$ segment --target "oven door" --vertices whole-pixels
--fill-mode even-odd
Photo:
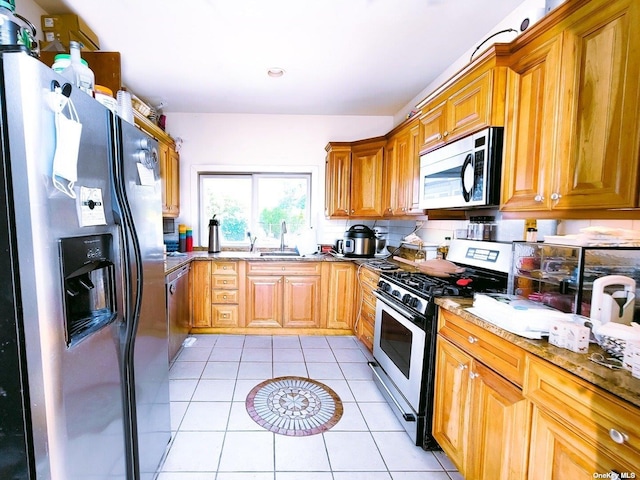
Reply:
[[[376,361],[415,412],[419,412],[425,351],[426,333],[422,328],[412,321],[413,315],[407,311],[401,311],[401,307],[392,304],[381,295],[377,295],[373,353]]]

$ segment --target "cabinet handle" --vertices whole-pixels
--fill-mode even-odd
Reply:
[[[446,131],[444,132],[443,133],[443,137],[446,137],[450,134],[448,133],[450,132]]]
[[[534,201],[537,202],[543,202],[544,198],[544,196],[540,194],[538,194],[534,197]]]
[[[352,214],[355,213],[355,210],[352,209],[351,212]]]
[[[286,269],[286,267],[282,267],[282,271],[285,271]]]
[[[227,284],[227,280],[223,280],[223,284],[227,285],[225,284]]]
[[[223,295],[223,299],[227,299],[227,296],[225,295]]]
[[[436,136],[437,140],[441,140],[443,138],[442,134],[438,133],[437,138]]]
[[[469,336],[468,339],[469,343],[473,344],[478,342],[479,341],[478,338],[471,336]]]
[[[468,365],[464,364],[459,364],[458,369],[461,371],[463,371],[468,368]]]
[[[562,196],[561,194],[555,192],[550,195],[551,200],[555,201],[559,200]]]
[[[226,270],[228,268],[225,266],[223,266],[223,270]]]
[[[479,377],[480,375],[479,373],[471,372],[470,371],[469,377],[472,381],[473,380]]]
[[[615,429],[609,429],[609,434],[611,438],[614,442],[619,444],[623,444],[628,441],[629,438],[628,435]]]

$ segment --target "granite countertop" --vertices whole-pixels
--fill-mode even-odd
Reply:
[[[631,403],[640,408],[640,379],[632,377],[630,372],[626,370],[613,370],[595,363],[589,360],[590,353],[601,353],[607,356],[605,352],[597,345],[591,344],[588,354],[579,354],[551,345],[546,339],[538,340],[525,338],[509,332],[470,313],[465,309],[472,306],[474,299],[446,298],[437,298],[436,302],[439,306],[454,313],[462,318],[495,334],[520,347],[530,353],[544,359],[565,370]]]
[[[206,251],[196,251],[174,256],[166,255],[164,263],[165,275],[170,273],[184,265],[192,261],[213,260],[228,260],[232,261],[236,260],[271,262],[316,262],[320,261],[337,262],[349,261],[359,263],[376,259],[374,258],[361,259],[353,258],[339,257],[328,254],[317,254],[306,256],[261,256],[259,252],[237,251],[223,251],[216,253],[209,253]]]

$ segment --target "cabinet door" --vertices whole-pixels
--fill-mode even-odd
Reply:
[[[352,216],[361,217],[373,216],[377,217],[382,216],[384,212],[383,197],[384,186],[383,185],[383,175],[384,167],[383,160],[384,144],[378,144],[370,147],[355,149],[352,150],[350,199],[351,209],[350,213]]]
[[[554,160],[556,153],[557,119],[556,115],[560,83],[560,55],[562,43],[561,37],[557,36],[541,46],[534,48],[524,48],[515,55],[507,76],[507,124],[505,130],[505,141],[501,198],[502,202],[501,209],[521,211],[550,209],[551,205],[549,181],[554,174]]]
[[[282,327],[282,302],[283,280],[283,276],[255,276],[251,275],[247,276],[246,289],[246,327]]]
[[[489,70],[460,88],[448,98],[446,109],[446,130],[442,133],[446,141],[450,141],[454,139],[459,138],[490,125],[490,119],[492,100],[492,85],[493,71]]]
[[[353,324],[355,293],[355,274],[354,265],[350,263],[334,263],[330,262],[329,269],[329,283],[327,303],[327,319],[326,328],[351,329]]]
[[[321,276],[285,276],[284,281],[283,303],[284,307],[282,326],[286,327],[319,327],[319,323]]]
[[[436,367],[433,430],[434,437],[463,476],[466,476],[465,455],[465,445],[468,431],[469,411],[470,380],[469,375],[472,365],[472,358],[438,335],[436,355]]]
[[[170,216],[171,212],[170,203],[170,193],[168,189],[168,185],[167,180],[170,169],[169,154],[169,146],[166,142],[159,141],[158,145],[159,155],[159,165],[161,181],[161,192],[163,216]]]
[[[325,174],[325,215],[329,217],[345,217],[349,216],[350,204],[351,154],[350,147],[333,147],[327,152]]]
[[[479,362],[473,362],[470,373],[471,383],[469,435],[466,451],[466,461],[465,474],[466,478],[514,480],[526,478],[528,450],[528,433],[529,429],[528,404],[521,390]]]
[[[189,276],[190,284],[190,298],[192,327],[211,327],[211,262],[207,261],[194,261],[191,265]]]
[[[168,155],[168,172],[166,182],[168,205],[172,216],[179,216],[180,210],[179,173],[179,155],[174,148],[169,148]]]
[[[540,408],[533,407],[529,464],[529,480],[562,480],[566,479],[585,480],[597,478],[620,478],[615,476],[605,476],[612,471],[629,473],[627,469],[621,468],[597,447],[590,443]],[[595,476],[601,473],[600,477]]]
[[[387,190],[386,198],[388,207],[385,211],[385,214],[396,215],[404,215],[408,214],[411,206],[411,194],[413,187],[413,176],[414,172],[411,155],[411,139],[409,129],[404,129],[396,134],[388,143],[387,151],[388,155],[385,159],[385,183]]]
[[[446,138],[443,134],[447,129],[446,104],[446,100],[432,107],[420,117],[420,151],[422,152],[433,149],[445,143]]]
[[[582,17],[564,30],[562,98],[560,112],[562,164],[558,170],[561,174],[556,177],[556,192],[560,195],[554,208],[561,209],[590,208],[620,208],[637,206],[638,198],[637,184],[640,132],[640,54],[640,3],[636,0],[622,0],[613,2],[596,2],[579,12]]]
[[[409,180],[410,178],[409,201],[410,213],[415,214],[422,215],[425,213],[424,209],[419,208],[420,194],[420,150],[419,137],[420,127],[419,123],[417,123],[411,127],[409,133],[409,152],[407,162],[407,173]]]

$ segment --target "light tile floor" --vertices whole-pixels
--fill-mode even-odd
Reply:
[[[354,337],[207,335],[194,335],[198,339],[191,347],[183,348],[170,370],[172,443],[158,475],[158,480],[443,480],[462,478],[443,452],[427,452],[413,444],[385,402],[372,379],[367,362],[371,357],[365,347]],[[252,388],[266,379],[286,375],[309,377],[325,384],[334,390],[343,402],[344,412],[340,421],[330,430],[322,434],[303,437],[287,437],[266,431],[253,421],[246,412],[245,399]]]

